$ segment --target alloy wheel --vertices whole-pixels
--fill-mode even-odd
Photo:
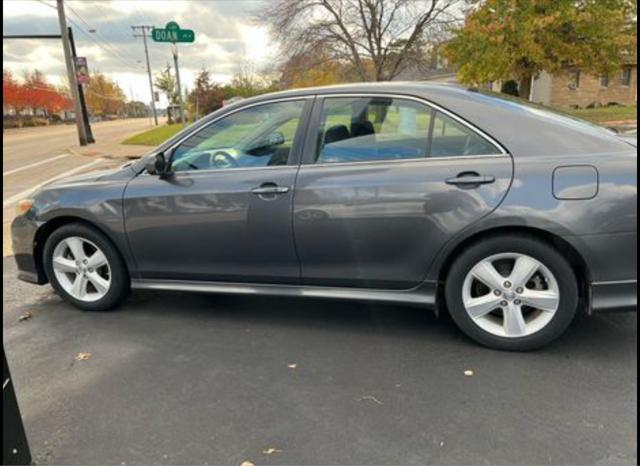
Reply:
[[[463,283],[462,297],[464,307],[468,315],[475,324],[492,335],[508,338],[521,338],[537,333],[549,324],[558,310],[560,302],[560,292],[558,283],[552,272],[541,262],[529,256],[518,253],[503,253],[490,256],[477,263],[467,274]]]
[[[56,246],[53,252],[52,263],[54,273],[57,280],[65,292],[77,300],[88,302],[97,301],[104,297],[111,287],[111,267],[104,252],[94,243],[84,238],[77,236],[71,236],[60,241]]]

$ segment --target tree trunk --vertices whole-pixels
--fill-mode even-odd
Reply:
[[[530,100],[532,88],[531,83],[532,85],[532,76],[528,75],[521,79],[519,83],[519,97],[528,100]]]

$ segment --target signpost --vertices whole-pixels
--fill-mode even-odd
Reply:
[[[193,30],[187,29],[181,29],[176,22],[171,21],[166,24],[165,28],[153,28],[152,33],[152,39],[157,42],[180,43],[192,43],[195,39],[195,34]]]
[[[193,30],[187,29],[181,29],[177,23],[173,21],[166,23],[165,28],[152,28],[152,39],[156,42],[170,43],[173,45],[172,49],[176,73],[176,77],[177,93],[179,98],[181,123],[184,123],[184,109],[178,64],[178,54],[177,43],[192,43],[195,39],[195,34]]]

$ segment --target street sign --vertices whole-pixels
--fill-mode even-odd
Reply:
[[[190,43],[195,41],[195,34],[193,30],[189,29],[181,29],[177,23],[172,21],[166,24],[165,28],[153,28],[152,33],[152,39],[157,42],[180,43]]]
[[[86,57],[74,57],[74,62],[77,82],[80,84],[88,84],[89,80],[89,75]]]

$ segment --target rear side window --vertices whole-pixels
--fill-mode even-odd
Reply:
[[[316,163],[336,163],[421,158],[427,155],[428,140],[433,112],[428,106],[412,101],[382,97],[371,98],[327,98],[324,103],[318,139]]]
[[[424,104],[410,100],[379,96],[381,97],[344,97],[328,98],[324,100],[319,130],[315,162],[320,164],[335,163],[365,162],[422,158],[431,157],[477,155],[489,155],[501,153],[495,146],[459,122]]]
[[[437,157],[464,156],[483,155],[496,155],[502,153],[494,145],[467,127],[450,117],[438,111],[435,116],[430,148],[430,157]]]

